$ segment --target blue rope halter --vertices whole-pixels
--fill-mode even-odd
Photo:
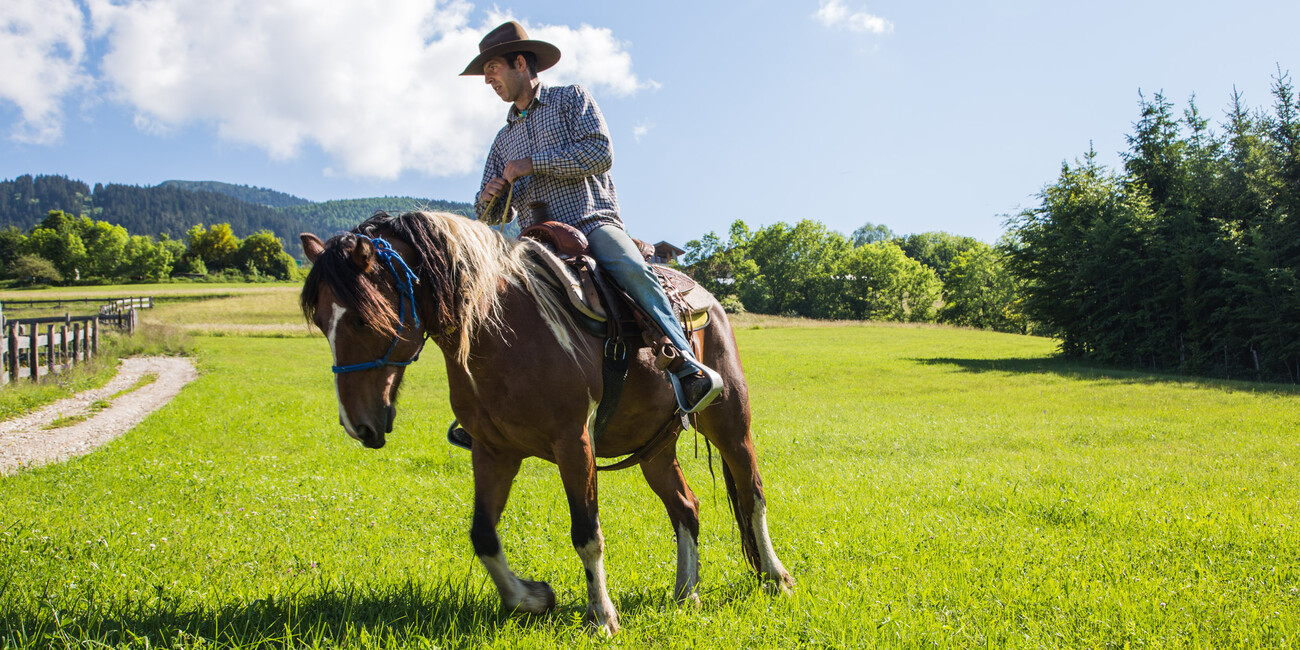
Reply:
[[[371,242],[379,258],[393,274],[399,290],[399,312],[400,326],[398,331],[384,356],[374,361],[342,366],[336,365],[332,366],[333,373],[338,374],[383,367],[387,365],[405,367],[418,360],[424,344],[409,361],[397,362],[389,359],[400,338],[401,329],[405,327],[407,319],[407,302],[410,306],[410,315],[415,326],[419,329],[420,325],[414,292],[414,287],[419,280],[404,260],[391,246],[388,242],[379,237],[371,238],[364,235],[356,235],[360,238]]]

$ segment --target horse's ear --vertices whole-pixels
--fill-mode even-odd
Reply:
[[[350,253],[351,260],[357,269],[363,274],[368,273],[370,270],[375,258],[375,250],[371,241],[366,238],[357,238],[354,246]]]
[[[300,233],[300,239],[304,252],[309,261],[314,264],[324,249],[324,244],[318,237],[310,233]]]

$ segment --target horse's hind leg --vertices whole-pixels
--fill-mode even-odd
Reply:
[[[650,487],[663,501],[676,536],[677,546],[677,569],[674,596],[679,602],[691,601],[698,603],[699,599],[696,590],[699,580],[699,561],[698,548],[699,526],[699,502],[687,484],[676,457],[675,450],[671,447],[643,462],[641,469]]]
[[[714,404],[700,412],[698,422],[701,431],[718,448],[724,464],[723,471],[728,495],[739,529],[743,556],[764,581],[769,581],[783,592],[788,592],[794,585],[794,581],[775,553],[767,525],[765,495],[756,455],[750,434],[750,416],[747,399],[747,390],[742,381],[737,385],[728,385]],[[739,371],[739,361],[735,360],[737,371],[726,376],[743,376]]]
[[[604,544],[598,517],[596,468],[588,434],[577,438],[567,438],[555,444],[555,458],[570,508],[572,542],[584,566],[588,598],[586,622],[611,634],[619,631],[618,616],[608,594],[603,559]]]
[[[505,506],[513,480],[519,470],[522,459],[517,456],[500,456],[487,451],[483,445],[475,444],[472,451],[475,492],[475,504],[470,536],[476,554],[490,575],[501,596],[503,609],[511,612],[542,613],[555,607],[554,592],[547,583],[520,579],[510,569],[496,531],[496,527]]]

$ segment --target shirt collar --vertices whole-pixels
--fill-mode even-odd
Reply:
[[[530,112],[536,109],[538,106],[547,104],[551,88],[540,81],[534,98],[526,111]],[[525,111],[521,111],[516,105],[512,103],[508,111],[507,120],[507,124],[512,124],[525,117]]]

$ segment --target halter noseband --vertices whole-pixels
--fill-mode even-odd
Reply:
[[[358,234],[357,237],[371,242],[375,249],[376,255],[392,272],[399,290],[399,329],[384,356],[374,361],[343,366],[333,365],[332,370],[337,374],[379,368],[387,365],[405,367],[418,360],[423,345],[409,361],[397,362],[389,359],[400,338],[401,330],[405,327],[407,319],[406,304],[410,303],[410,314],[416,328],[420,327],[414,292],[414,286],[418,283],[418,279],[404,260],[391,246],[387,241],[379,237],[373,238]]]

